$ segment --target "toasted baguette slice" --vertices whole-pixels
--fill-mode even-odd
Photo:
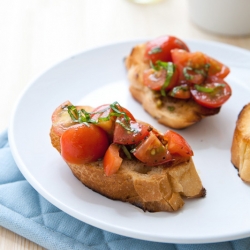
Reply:
[[[170,96],[162,97],[143,84],[143,72],[150,67],[148,62],[144,61],[145,43],[134,47],[131,53],[126,59],[126,67],[128,71],[128,77],[130,84],[129,90],[134,98],[139,102],[140,102],[145,110],[160,123],[169,127],[177,129],[182,129],[187,127],[199,121],[203,118],[209,116],[219,113],[220,108],[207,108],[200,105],[196,103],[193,99],[183,100],[171,97]]]
[[[233,140],[231,150],[231,160],[234,166],[238,169],[239,173],[239,175],[243,181],[250,182],[250,125],[249,127],[250,121],[250,103],[246,105],[245,105],[241,111],[238,117],[233,137]]]
[[[123,160],[122,164],[118,172],[108,177],[105,175],[103,165],[101,160],[87,164],[79,164],[81,165],[67,163],[75,176],[86,186],[94,191],[114,200],[119,200],[124,202],[128,202],[146,211],[154,212],[161,211],[167,211],[169,212],[178,210],[184,205],[184,201],[182,197],[192,198],[197,197],[204,197],[206,192],[196,171],[192,158],[190,158],[184,162],[175,164],[153,167],[148,167],[136,160]],[[51,143],[60,153],[61,148],[60,143],[60,136],[54,131],[52,126],[50,133]]]

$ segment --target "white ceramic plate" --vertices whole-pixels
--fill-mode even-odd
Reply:
[[[49,132],[51,124],[51,115],[54,109],[65,100],[69,100],[75,104],[82,104],[95,106],[116,101],[130,110],[138,119],[147,121],[162,131],[167,129],[156,123],[130,95],[123,58],[130,53],[132,47],[143,41],[128,41],[109,45],[89,50],[74,56],[52,67],[30,84],[19,99],[13,112],[9,129],[9,135],[10,145],[15,159],[22,173],[37,191],[57,207],[76,218],[94,226],[111,232],[135,238],[153,241],[175,243],[204,243],[224,241],[242,238],[250,235],[249,213],[250,209],[250,186],[242,182],[230,161],[230,149],[237,116],[244,105],[250,101],[250,90],[249,86],[250,78],[250,52],[245,50],[223,44],[200,41],[186,41],[192,51],[202,51],[230,66],[232,73],[226,78],[233,90],[233,95],[218,115],[205,119],[201,122],[187,129],[179,131],[190,143],[195,153],[194,160],[197,169],[207,191],[207,198],[188,200],[181,211],[173,213],[160,212],[156,213],[144,212],[132,205],[108,199],[88,189],[77,180],[50,143]]]

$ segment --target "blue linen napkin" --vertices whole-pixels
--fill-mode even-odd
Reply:
[[[20,172],[12,156],[8,142],[7,131],[3,131],[0,135],[0,225],[48,249],[55,250],[83,250],[87,249],[94,250],[121,250],[125,249],[144,250],[177,250],[217,250],[228,250],[232,249],[237,250],[245,250],[250,249],[250,238],[226,242],[210,244],[175,244],[151,242],[122,236],[99,229],[78,220],[65,213],[50,203],[37,192],[31,186]]]

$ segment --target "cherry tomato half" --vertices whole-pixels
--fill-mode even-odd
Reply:
[[[104,104],[94,109],[92,112],[91,118],[96,121],[98,121],[98,123],[96,125],[100,127],[106,131],[107,133],[112,134],[114,130],[115,125],[115,121],[117,117],[118,116],[113,116],[109,114],[113,113],[115,113],[114,112],[111,107],[110,104]],[[135,121],[135,119],[131,113],[126,109],[120,106],[117,106],[117,107],[120,112],[124,112],[131,120]]]
[[[135,144],[139,143],[142,140],[147,136],[148,136],[150,127],[148,125],[134,121],[131,120],[127,121],[123,118],[118,117],[116,121],[114,133],[113,142],[116,143],[124,145]]]
[[[61,139],[61,154],[65,161],[76,164],[82,164],[92,162],[97,160],[103,157],[106,151],[109,146],[109,141],[106,132],[99,127],[92,124],[87,125],[83,123],[84,124],[80,124],[74,125],[69,128],[62,134]]]
[[[158,60],[162,61],[167,62],[172,62],[171,50],[174,49],[182,49],[188,51],[189,51],[189,49],[185,43],[181,40],[173,36],[162,36],[151,41],[147,42],[146,46],[145,55],[144,54],[145,59],[151,61],[154,65]]]
[[[168,143],[168,150],[169,150],[171,154],[177,154],[184,157],[188,157],[193,156],[193,152],[191,148],[184,138],[179,134],[171,130],[169,130],[164,134],[164,138]]]
[[[122,163],[122,159],[119,155],[119,153],[120,147],[116,144],[112,143],[114,144],[111,144],[105,154],[103,161],[104,170],[106,175],[109,176],[117,172],[119,169]]]
[[[167,162],[172,160],[171,154],[169,152],[153,132],[150,132],[149,136],[143,141],[135,148],[134,156],[139,160],[149,166],[159,165]]]
[[[190,88],[188,84],[184,84],[176,86],[175,87],[171,89],[168,93],[169,95],[175,98],[182,99],[189,99],[191,96]]]
[[[61,136],[63,132],[69,128],[71,126],[75,124],[75,122],[73,122],[70,116],[66,107],[72,105],[71,102],[67,101],[66,101],[56,108],[52,115],[52,126],[54,131],[57,135]],[[89,112],[93,109],[89,106],[76,106],[77,110],[84,109]]]
[[[210,77],[209,79],[208,77],[207,83],[200,85],[194,85],[191,89],[191,93],[195,101],[199,104],[206,107],[211,108],[216,108],[222,106],[230,97],[232,93],[232,91],[230,87],[224,80],[214,77]]]
[[[173,64],[173,70],[171,75],[169,75],[169,72],[164,68],[162,68],[162,67],[158,70],[152,68],[147,70],[145,70],[143,77],[143,83],[151,89],[157,91],[161,90],[165,83],[166,87],[163,89],[168,90],[172,88],[176,85],[178,77],[178,73],[176,69]],[[169,80],[168,77],[168,76],[170,76]]]

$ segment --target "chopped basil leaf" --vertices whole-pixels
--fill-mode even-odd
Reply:
[[[159,53],[163,52],[162,51],[161,47],[155,47],[151,49],[148,53],[149,55]]]
[[[211,65],[208,63],[207,63],[204,65],[204,69],[208,72],[209,69]]]
[[[121,147],[123,151],[127,158],[131,160],[132,158],[130,153],[126,147],[125,145],[121,145]]]
[[[223,87],[225,87],[225,84],[218,84],[217,86],[213,87],[208,87],[199,85],[195,84],[197,85],[194,85],[196,90],[200,92],[211,93],[215,91],[217,89]]]
[[[173,88],[171,92],[170,93],[169,92],[170,96],[175,97],[176,93],[178,93],[180,91],[185,91],[183,92],[188,91],[189,91],[189,87],[186,85],[180,85],[182,86],[177,86]]]
[[[184,67],[183,70],[183,74],[186,80],[192,80],[193,79],[193,75],[191,75],[188,73],[189,69],[190,71],[193,70],[191,67]]]
[[[209,68],[210,68],[210,64],[209,63],[205,63],[207,64],[204,64],[203,68],[199,69],[193,68],[189,66],[188,67],[184,67],[183,70],[183,74],[186,80],[191,80],[195,77],[187,72],[189,71],[192,71],[198,74],[203,76],[205,78],[207,77]]]
[[[159,68],[160,69],[162,68],[167,71],[167,73],[165,81],[161,88],[161,94],[162,96],[166,96],[166,94],[165,90],[168,86],[169,85],[173,75],[175,71],[175,65],[171,62],[167,62],[157,61],[156,64]]]
[[[131,128],[130,125],[131,124],[125,124],[119,120],[117,118],[116,123],[117,123],[121,125],[125,130],[132,132],[136,132],[136,130]]]
[[[131,120],[130,119],[126,113],[122,111],[119,110],[119,107],[121,107],[118,102],[113,102],[115,103],[110,104],[110,106],[104,109],[97,112],[87,112],[86,110],[82,109],[81,110],[77,110],[76,106],[72,105],[67,106],[64,108],[67,108],[69,114],[73,122],[84,123],[88,125],[88,123],[96,124],[99,122],[106,121],[110,120],[112,116],[118,116],[116,117],[123,116],[124,116],[125,120],[127,121]],[[98,120],[92,119],[92,116],[95,114],[101,114],[104,112],[110,108],[115,112],[111,112],[105,117],[98,117]],[[125,126],[127,125],[122,124]]]
[[[170,111],[174,111],[175,109],[175,107],[173,106],[167,106],[167,109]]]
[[[66,107],[64,107],[68,109],[68,112],[73,122],[78,122],[78,112],[75,106],[74,105],[70,105]]]

